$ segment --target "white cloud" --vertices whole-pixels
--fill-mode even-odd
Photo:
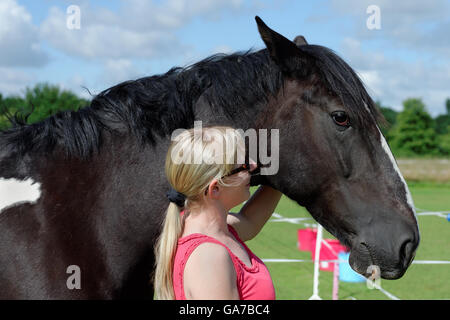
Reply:
[[[57,7],[51,7],[48,16],[42,24],[40,29],[42,38],[46,40],[54,47],[70,55],[91,59],[108,59],[157,58],[175,56],[187,50],[188,46],[184,45],[174,32],[196,17],[218,18],[224,10],[237,10],[241,4],[241,0],[226,1],[186,0],[172,0],[161,3],[139,0],[122,1],[122,6],[119,15],[105,8],[92,7],[87,4],[80,6],[81,12],[81,29],[67,29],[66,24],[67,14]]]
[[[448,15],[450,11],[450,3],[446,0],[435,0],[431,1],[415,0],[402,1],[380,0],[331,0],[331,7],[333,11],[346,15],[351,15],[355,24],[355,35],[361,39],[377,39],[386,41],[390,45],[394,47],[404,47],[412,49],[416,51],[432,53],[434,55],[440,55],[447,58],[450,54],[450,38],[448,35],[450,28],[450,21]],[[366,12],[368,5],[376,5],[380,8],[381,30],[369,30],[366,26],[366,21],[369,16]]]
[[[30,83],[36,80],[34,75],[21,71],[12,68],[4,67],[0,67],[0,74],[2,75],[0,78],[0,93],[5,96],[14,95],[23,95],[24,91],[25,91],[25,87],[30,85]]]
[[[142,0],[128,0],[124,2],[123,18],[129,20],[129,25],[141,30],[153,28],[162,29],[173,29],[181,27],[195,17],[200,17],[215,20],[219,19],[224,11],[230,10],[236,12],[243,7],[243,0],[217,0],[213,1],[209,0],[169,0],[158,4],[152,1]]]
[[[445,109],[444,104],[446,98],[450,97],[450,90],[448,86],[450,82],[450,65],[439,63],[431,63],[422,60],[410,61],[406,61],[385,56],[382,52],[376,52],[364,50],[362,44],[358,40],[351,38],[345,38],[342,43],[340,54],[347,62],[351,66],[356,70],[368,88],[368,91],[375,100],[379,99],[384,105],[388,105],[399,111],[402,110],[402,103],[405,99],[413,97],[422,98],[427,107],[428,111],[434,116],[438,114],[443,113]]]
[[[102,77],[103,81],[107,86],[111,86],[124,81],[135,79],[145,76],[144,74],[137,69],[131,60],[127,59],[108,59],[105,63],[104,67],[104,71]]]
[[[359,76],[366,86],[366,88],[368,92],[371,96],[375,96],[378,97],[382,96],[382,81],[378,72],[379,71],[373,70],[359,70],[357,72]]]
[[[32,17],[23,6],[18,5],[15,0],[2,0],[0,3],[0,65],[5,66],[44,66],[48,61],[47,54],[41,50],[38,35],[38,28],[32,24]]]
[[[421,0],[398,1],[380,0],[331,0],[331,8],[340,19],[350,16],[354,28],[348,37],[343,40],[341,46],[341,54],[350,65],[357,70],[369,88],[369,91],[375,99],[380,99],[383,104],[390,106],[397,110],[403,110],[402,101],[408,98],[413,97],[422,98],[432,116],[445,112],[444,102],[446,98],[450,97],[450,67],[447,60],[450,55],[449,19],[450,3],[446,0],[425,1]],[[369,30],[366,26],[366,21],[369,16],[366,12],[368,5],[376,5],[380,8],[381,30]]]
[[[389,63],[385,56],[383,52],[371,51],[366,51],[362,54],[361,42],[354,38],[347,37],[342,40],[341,46],[346,58],[351,61],[351,65],[353,68],[364,69],[371,69],[382,66],[389,67],[387,64]]]
[[[68,29],[66,26],[66,13],[54,6],[50,11],[48,18],[41,24],[41,36],[56,48],[70,55],[87,58],[102,58],[145,57],[150,58],[159,57],[170,53],[171,49],[180,49],[180,44],[174,35],[169,34],[156,30],[144,32],[140,32],[129,29],[121,25],[120,19],[117,16],[117,23],[103,24],[101,15],[97,21],[93,13],[89,14],[89,9],[82,9],[82,16],[84,17],[81,23],[81,29]]]
[[[87,100],[91,100],[93,96],[89,92],[86,88],[89,89],[89,87],[85,78],[81,75],[77,73],[68,78],[67,80],[58,82],[58,87],[59,85],[60,90],[68,90],[74,93],[80,97],[85,99]]]
[[[212,54],[221,53],[227,54],[231,54],[233,51],[233,50],[230,46],[226,45],[220,45],[218,46],[213,48],[212,50]]]

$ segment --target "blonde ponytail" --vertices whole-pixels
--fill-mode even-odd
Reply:
[[[178,206],[171,202],[168,207],[161,234],[157,242],[155,249],[156,260],[157,262],[155,273],[155,284],[154,282],[156,299],[161,300],[172,300],[175,298],[173,290],[172,276],[173,272],[173,261],[177,246],[178,240],[182,232],[182,219],[180,216],[180,210]]]

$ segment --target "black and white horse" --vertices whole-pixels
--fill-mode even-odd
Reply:
[[[164,174],[164,161],[172,132],[178,128],[192,128],[195,120],[202,120],[203,126],[226,125],[242,129],[279,129],[279,170],[275,175],[255,176],[252,184],[268,184],[306,208],[316,220],[351,249],[350,263],[357,272],[365,273],[369,265],[379,265],[383,279],[400,278],[411,263],[419,242],[419,232],[412,199],[394,158],[377,124],[381,116],[355,72],[331,50],[317,45],[308,45],[301,35],[292,42],[270,29],[257,17],[258,30],[267,48],[261,51],[212,56],[186,68],[174,68],[164,74],[121,83],[98,94],[88,106],[78,111],[61,112],[38,123],[28,125],[15,116],[13,128],[0,132],[0,252],[0,298],[70,299],[153,298],[151,275],[154,265],[153,248],[168,202],[165,194],[169,187]],[[6,196],[5,189],[13,193],[13,185],[20,183],[31,192]],[[80,284],[73,286],[69,285],[78,271]]]

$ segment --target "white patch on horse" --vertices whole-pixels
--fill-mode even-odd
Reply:
[[[26,180],[10,179],[6,179],[0,178],[0,213],[7,208],[24,203],[36,203],[41,195],[41,184],[37,182],[30,178]]]
[[[405,194],[407,202],[411,209],[414,214],[415,219],[417,224],[417,218],[415,208],[412,197],[406,182],[398,167],[397,163],[392,153],[390,148],[381,131],[377,125],[378,132],[379,130],[380,140],[382,147],[388,156],[392,164],[394,169],[397,173],[401,181],[404,185],[406,196]],[[366,103],[365,102],[364,105],[366,109],[370,114],[371,112]]]
[[[392,163],[394,169],[398,174],[400,179],[404,185],[405,190],[406,192],[406,196],[407,202],[414,214],[417,223],[417,218],[415,208],[412,197],[410,193],[409,189],[405,180],[399,169],[396,161],[385,139],[379,128],[377,126],[380,136],[381,143],[383,148],[387,154]]]

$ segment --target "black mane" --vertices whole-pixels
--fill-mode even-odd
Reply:
[[[118,132],[132,132],[142,144],[155,142],[155,135],[163,137],[169,135],[177,128],[190,128],[194,120],[193,105],[202,93],[213,109],[218,108],[231,119],[242,115],[247,110],[241,106],[251,106],[266,100],[283,86],[283,75],[269,56],[266,49],[255,52],[250,51],[226,55],[222,54],[214,55],[185,68],[173,68],[164,74],[124,82],[105,90],[94,97],[90,105],[76,111],[66,111],[60,112],[38,123],[28,124],[16,114],[11,121],[15,127],[0,132],[0,149],[8,146],[23,155],[28,152],[51,152],[57,144],[62,146],[67,156],[90,157],[92,153],[100,148],[102,141],[102,129]],[[300,48],[314,58],[316,67],[329,87],[353,113],[362,124],[369,123],[371,117],[364,109],[364,102],[376,118],[380,119],[378,111],[355,72],[340,58],[329,49],[321,46],[305,45]]]
[[[282,84],[282,78],[281,74],[264,51],[254,52],[248,51],[244,53],[236,53],[229,55],[220,54],[214,55],[185,68],[173,68],[163,75],[142,78],[134,81],[127,81],[104,91],[95,97],[91,104],[92,109],[97,110],[105,127],[109,128],[108,122],[112,121],[126,125],[128,130],[134,133],[142,143],[149,142],[153,143],[155,134],[162,137],[169,135],[177,128],[190,128],[194,121],[193,105],[202,94],[213,109],[220,109],[230,120],[242,115],[245,110],[242,106],[252,105],[265,100],[272,94],[276,93]]]

